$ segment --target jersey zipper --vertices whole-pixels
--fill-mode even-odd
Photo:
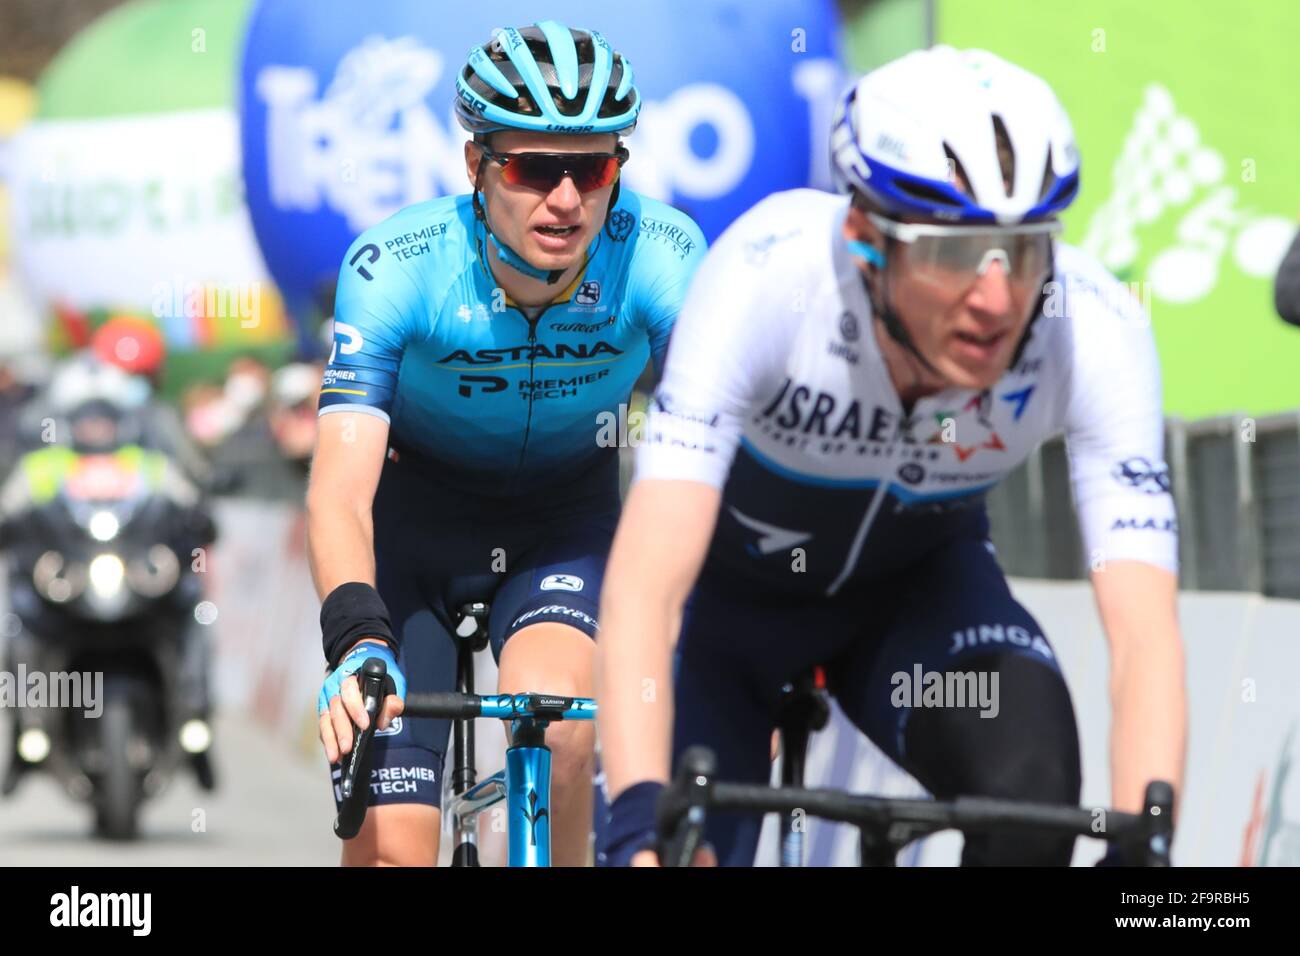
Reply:
[[[826,596],[834,596],[850,576],[858,562],[870,529],[874,522],[888,492],[890,479],[882,477],[856,533],[841,571],[828,587],[826,591]],[[891,438],[888,456],[891,460],[899,444],[903,428],[911,419],[904,413],[900,418]]]
[[[511,495],[517,488],[519,479],[529,442],[534,401],[534,391],[532,384],[534,380],[535,365],[536,325],[546,310],[545,308],[534,318],[530,318],[520,310],[520,314],[529,322],[529,369],[527,383],[528,405],[525,429],[519,457],[512,482]]]

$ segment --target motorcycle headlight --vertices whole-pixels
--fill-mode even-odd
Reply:
[[[85,572],[80,566],[68,563],[61,553],[52,550],[43,553],[34,564],[32,573],[33,583],[38,593],[45,599],[57,604],[65,603],[77,597],[85,587]]]
[[[90,518],[88,524],[89,533],[98,541],[106,542],[114,538],[120,529],[120,523],[117,517],[110,511],[102,510],[94,513]]]
[[[158,598],[172,589],[179,578],[180,566],[178,558],[170,548],[162,544],[156,544],[150,548],[145,557],[134,560],[127,566],[126,573],[129,584],[135,592],[146,598]]]
[[[89,564],[88,575],[91,588],[97,597],[107,600],[115,598],[121,590],[125,574],[125,568],[120,558],[116,554],[104,553],[95,557]]]

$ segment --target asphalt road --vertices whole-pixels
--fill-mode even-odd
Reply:
[[[297,753],[247,720],[227,716],[218,725],[215,738],[219,789],[212,794],[200,790],[188,773],[176,776],[163,794],[146,804],[141,816],[141,839],[128,843],[96,840],[91,833],[91,809],[70,799],[53,779],[42,775],[28,776],[13,795],[0,801],[0,866],[337,866],[340,846],[331,831],[334,808],[323,758],[312,759]],[[7,721],[0,715],[0,741],[9,741]]]

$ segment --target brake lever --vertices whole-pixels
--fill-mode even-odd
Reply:
[[[661,864],[666,867],[690,866],[696,851],[702,843],[706,812],[716,767],[716,760],[712,752],[705,747],[690,747],[682,756],[677,776],[660,796],[656,810],[658,837],[657,849]]]
[[[340,782],[341,806],[335,822],[335,834],[342,839],[350,839],[356,835],[364,821],[366,811],[365,790],[357,786],[358,777],[368,783],[370,745],[377,727],[377,720],[385,692],[385,685],[389,683],[385,662],[378,658],[368,658],[358,673],[358,679],[364,706],[369,718],[366,729],[360,731],[354,723],[354,745],[351,753],[344,757]]]

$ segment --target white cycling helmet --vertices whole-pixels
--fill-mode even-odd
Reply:
[[[943,45],[906,55],[865,75],[841,99],[832,131],[831,154],[838,185],[861,191],[892,217],[916,216],[962,223],[1010,224],[1053,216],[1073,202],[1079,185],[1079,160],[1069,119],[1049,85],[1042,79],[984,50],[959,50]],[[999,144],[1009,156],[1009,190],[998,154]],[[970,185],[970,196],[957,187],[961,180]]]
[[[66,414],[82,404],[93,401],[106,402],[125,410],[137,409],[146,403],[151,391],[147,382],[137,376],[133,376],[88,354],[80,354],[65,360],[57,367],[48,386],[46,396],[53,411],[59,414]]]

